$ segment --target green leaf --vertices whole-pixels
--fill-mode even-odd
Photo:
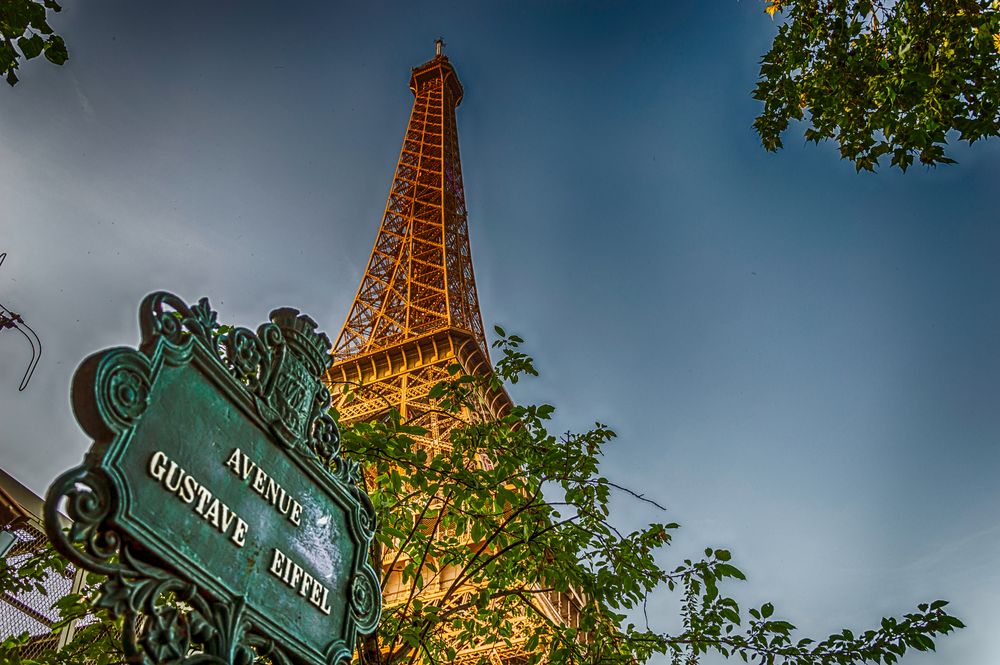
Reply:
[[[65,63],[68,58],[68,52],[61,36],[55,35],[51,35],[45,43],[44,48],[45,58],[56,65],[61,65]]]
[[[725,618],[734,624],[740,625],[741,619],[737,612],[729,608],[724,608],[720,610],[720,615]]]
[[[730,564],[719,564],[716,568],[716,572],[719,577],[730,577],[745,581],[746,579],[744,573],[734,566]]]
[[[37,57],[42,51],[45,43],[41,36],[37,34],[33,34],[29,37],[22,37],[17,41],[18,47],[26,59],[31,59]]]

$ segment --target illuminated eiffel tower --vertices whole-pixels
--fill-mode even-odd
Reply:
[[[352,402],[334,401],[344,423],[370,419],[392,407],[398,409],[403,418],[440,434],[427,400],[428,389],[448,376],[447,367],[458,362],[469,375],[491,372],[472,264],[455,114],[464,92],[453,67],[441,52],[442,42],[438,39],[435,58],[413,70],[409,86],[415,98],[379,232],[364,275],[333,352],[335,363],[329,373],[330,383],[365,387]],[[506,407],[506,395],[497,395],[486,416],[495,416]]]
[[[492,371],[478,300],[471,256],[455,112],[463,97],[463,89],[453,66],[442,52],[442,41],[437,39],[434,58],[412,70],[409,87],[415,98],[379,231],[362,281],[333,350],[334,362],[327,377],[341,421],[346,424],[378,418],[394,407],[405,421],[423,427],[429,434],[414,439],[431,451],[446,448],[454,418],[441,417],[428,393],[434,385],[450,376],[446,368],[457,363],[465,374],[487,376]],[[524,639],[514,639],[512,646],[488,643],[460,650],[454,664],[467,665],[485,657],[496,665],[512,665],[524,658]],[[541,601],[550,620],[576,625],[581,599],[578,595],[552,592]],[[508,395],[501,391],[487,396],[479,412],[466,414],[471,419],[497,418],[511,407]],[[383,570],[388,580],[385,590],[385,607],[391,607],[410,592],[391,571]]]

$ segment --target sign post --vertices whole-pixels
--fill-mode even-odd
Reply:
[[[256,333],[241,327],[222,332],[206,299],[190,307],[174,295],[160,291],[146,297],[140,307],[140,347],[106,349],[84,360],[73,378],[72,403],[77,419],[94,442],[82,465],[57,478],[45,498],[48,535],[62,555],[88,570],[104,575],[97,604],[124,620],[123,646],[129,663],[250,663],[260,655],[280,664],[333,665],[351,660],[358,634],[373,633],[381,612],[380,584],[367,556],[375,528],[374,509],[361,487],[357,465],[339,457],[339,434],[328,412],[330,397],[320,378],[330,362],[329,340],[310,318],[291,308],[276,309]],[[63,533],[57,514],[61,506],[73,524]]]

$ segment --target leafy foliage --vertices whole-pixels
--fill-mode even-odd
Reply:
[[[955,162],[945,152],[950,137],[970,143],[998,135],[1000,122],[1000,2],[988,0],[766,0],[765,12],[783,19],[770,50],[762,58],[759,79],[752,95],[765,106],[753,124],[766,150],[782,148],[781,137],[792,119],[805,121],[804,137],[809,141],[835,140],[843,158],[853,161],[857,169],[873,171],[887,155],[891,165],[904,171],[916,160],[928,166]]]
[[[450,434],[451,448],[431,454],[419,442],[424,431],[402,422],[394,412],[383,421],[357,425],[344,432],[344,449],[365,462],[380,526],[374,558],[391,561],[383,585],[393,589],[391,575],[399,574],[402,594],[388,598],[379,632],[361,652],[367,665],[453,662],[455,651],[489,638],[504,647],[518,630],[533,653],[528,662],[630,664],[643,661],[660,652],[676,663],[693,663],[708,650],[763,663],[892,663],[908,649],[933,649],[933,638],[963,625],[946,611],[942,600],[856,636],[848,629],[820,641],[793,638],[794,624],[776,617],[771,603],[743,612],[735,600],[721,593],[725,582],[746,579],[727,550],[707,548],[701,560],[687,560],[670,571],[657,564],[656,557],[679,525],[661,522],[630,533],[621,533],[610,520],[609,500],[614,492],[624,492],[641,501],[653,502],[610,481],[599,472],[600,456],[615,433],[600,422],[586,432],[553,436],[546,426],[554,411],[551,405],[515,406],[508,415],[491,422],[461,422]],[[497,328],[502,356],[491,379],[460,375],[456,365],[453,379],[434,387],[443,415],[456,419],[475,409],[476,394],[537,373],[531,359],[519,350],[522,339]],[[667,635],[628,622],[628,617],[643,607],[650,592],[661,586],[679,593],[683,631]],[[550,621],[544,610],[546,602],[559,593],[573,593],[585,601],[569,625]]]
[[[390,592],[377,634],[359,645],[359,661],[366,665],[450,664],[464,647],[488,641],[503,646],[525,638],[530,663],[632,665],[664,653],[672,663],[696,664],[702,654],[712,651],[760,663],[815,664],[893,663],[909,649],[932,650],[934,637],[964,626],[939,600],[898,619],[884,618],[878,628],[857,635],[846,629],[820,641],[793,637],[794,624],[778,616],[771,602],[745,611],[722,591],[728,583],[746,579],[726,549],[707,548],[702,558],[686,560],[669,570],[656,561],[678,524],[659,523],[625,534],[611,522],[609,502],[614,492],[623,492],[640,501],[654,502],[617,485],[600,473],[600,456],[615,433],[600,422],[586,432],[554,436],[546,429],[554,411],[551,405],[518,406],[494,422],[466,422],[482,394],[537,373],[531,359],[520,350],[521,339],[498,328],[501,359],[492,378],[463,375],[457,365],[451,368],[451,378],[432,388],[443,420],[451,420],[450,446],[432,451],[426,446],[425,431],[391,412],[383,420],[346,427],[342,434],[345,454],[361,462],[380,523],[371,557],[385,563],[383,588]],[[97,621],[82,629],[64,652],[47,652],[34,662],[57,665],[87,661],[118,662],[114,623]],[[677,592],[683,628],[667,635],[629,622],[655,588]],[[13,575],[0,570],[0,592],[44,578],[47,567],[59,564],[48,551]],[[57,630],[102,604],[85,593],[58,601],[64,617]],[[555,622],[547,608],[559,598],[575,598],[570,623]],[[0,642],[0,662],[19,663],[16,652],[24,637]]]
[[[61,11],[61,6],[54,0],[0,0],[0,73],[12,87],[19,81],[16,71],[19,66],[21,57],[28,60],[43,54],[48,61],[61,66],[68,58],[68,54],[63,38],[55,34],[47,21],[48,11],[57,12]]]
[[[53,632],[60,635],[66,631],[72,631],[73,638],[62,651],[47,650],[29,660],[21,656],[22,650],[31,639],[27,632],[0,640],[0,663],[12,665],[66,665],[86,662],[101,665],[122,662],[120,643],[121,627],[120,622],[101,620],[92,613],[98,599],[93,591],[102,577],[90,574],[86,578],[87,585],[80,593],[71,593],[54,600],[53,605],[59,612],[60,619],[53,628]],[[9,594],[15,596],[21,592],[30,591],[46,594],[47,590],[43,583],[49,576],[65,574],[69,563],[51,547],[47,545],[13,569],[6,561],[0,560],[0,595]]]

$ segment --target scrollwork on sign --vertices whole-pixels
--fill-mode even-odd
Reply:
[[[127,662],[142,665],[251,665],[260,657],[279,665],[334,665],[350,659],[356,632],[369,633],[375,628],[381,608],[378,580],[367,561],[367,550],[375,528],[375,513],[370,500],[360,488],[361,476],[357,463],[340,458],[340,433],[329,413],[330,397],[320,378],[331,363],[329,338],[316,330],[316,322],[292,308],[278,308],[258,330],[220,327],[206,298],[191,306],[172,294],[157,291],[143,299],[139,314],[142,338],[138,349],[112,348],[85,359],[73,379],[72,400],[76,417],[95,442],[82,465],[61,475],[49,488],[45,505],[46,529],[57,550],[71,561],[105,577],[98,590],[96,606],[123,620],[123,647]],[[157,383],[165,366],[179,373],[195,360],[214,391],[247,414],[266,441],[291,453],[303,477],[327,478],[321,484],[347,513],[354,539],[347,604],[349,608],[345,636],[331,642],[324,660],[318,661],[300,646],[285,645],[259,624],[260,608],[248,607],[246,597],[219,589],[213,577],[197,576],[145,540],[125,509],[134,487],[117,463],[155,409],[164,407]],[[160,423],[185,416],[171,411],[161,411]],[[325,587],[313,580],[313,604]]]
[[[381,588],[373,573],[366,570],[357,573],[351,581],[351,606],[361,632],[371,632],[375,627],[379,617],[380,611]]]
[[[79,467],[61,475],[49,488],[45,508],[45,524],[60,524],[60,516],[57,508],[65,498],[65,512],[71,521],[71,525],[67,532],[57,528],[52,542],[60,553],[72,560],[82,559],[80,563],[89,570],[105,575],[115,574],[119,567],[110,561],[118,552],[121,543],[118,533],[107,524],[112,510],[112,491],[105,474],[99,470]]]
[[[303,447],[328,462],[338,453],[339,434],[331,435],[326,413],[331,397],[320,379],[332,360],[329,354],[330,340],[325,334],[316,332],[317,322],[293,308],[281,308],[271,311],[271,321],[260,326],[256,333],[244,328],[234,328],[220,333],[216,314],[205,297],[190,307],[172,293],[156,292],[146,297],[140,307],[140,327],[143,335],[142,350],[149,350],[160,338],[181,349],[197,343],[223,365],[257,403],[259,411],[290,448]],[[135,394],[138,401],[144,397],[143,388],[148,389],[148,367],[147,363],[147,385],[123,376],[110,389],[119,393],[106,401],[122,414],[122,419],[133,417],[142,404],[128,401]]]
[[[144,355],[128,350],[122,350],[118,353],[105,357],[98,379],[99,393],[99,408],[108,414],[119,426],[126,427],[145,412],[148,402],[150,384],[149,375],[149,364]]]
[[[154,292],[145,298],[140,306],[140,329],[144,345],[162,337],[177,345],[183,344],[185,335],[192,335],[209,348],[215,347],[218,335],[217,313],[211,309],[207,298],[201,298],[197,304],[189,307],[178,296],[165,292]],[[171,308],[164,311],[164,306]]]
[[[221,345],[225,352],[225,357],[227,365],[236,379],[245,385],[253,394],[259,394],[261,387],[266,382],[268,369],[270,365],[270,353],[260,338],[251,331],[245,328],[235,328],[221,337]]]
[[[125,654],[130,662],[153,663],[192,663],[187,657],[191,649],[192,640],[191,621],[203,613],[205,601],[197,595],[195,586],[184,582],[158,567],[141,561],[126,544],[122,549],[120,566],[100,587],[96,606],[107,610],[113,618],[124,618],[123,643]],[[193,601],[196,606],[186,613],[174,605],[163,603],[168,593],[183,601]]]
[[[327,467],[339,456],[341,443],[339,431],[333,419],[324,412],[315,420],[310,445],[312,450]]]

